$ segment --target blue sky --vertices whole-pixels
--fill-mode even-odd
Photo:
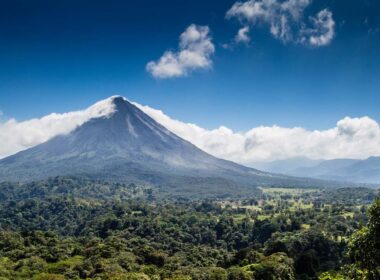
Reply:
[[[335,20],[334,37],[328,45],[319,47],[278,40],[271,35],[265,24],[250,24],[250,44],[233,44],[233,38],[243,25],[237,18],[226,19],[226,13],[236,1],[99,1],[79,0],[51,1],[6,0],[0,2],[0,109],[3,113],[3,119],[13,117],[19,120],[42,116],[51,112],[64,112],[84,108],[99,100],[114,94],[121,94],[132,100],[163,110],[167,115],[186,122],[193,122],[206,128],[211,128],[224,125],[235,130],[247,130],[254,126],[277,124],[286,127],[300,126],[310,129],[323,129],[334,126],[336,122],[346,116],[359,117],[366,115],[380,121],[380,100],[380,3],[376,0],[314,1],[305,9],[304,21],[327,7]],[[165,79],[154,78],[146,69],[147,62],[156,61],[168,50],[176,51],[180,35],[191,23],[209,27],[215,50],[211,57],[212,68],[194,70],[185,77]],[[222,44],[232,44],[232,49],[223,49]]]

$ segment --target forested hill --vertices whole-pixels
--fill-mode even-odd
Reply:
[[[62,196],[68,196],[86,199],[111,200],[123,200],[139,198],[146,198],[151,200],[170,199],[193,200],[206,199],[211,199],[242,198],[252,196],[260,197],[261,193],[260,189],[256,188],[247,188],[219,178],[203,180],[202,178],[185,179],[190,181],[191,185],[196,184],[197,188],[186,187],[174,185],[173,186],[163,185],[155,185],[140,183],[128,183],[109,182],[102,180],[97,180],[91,179],[85,176],[65,176],[63,177],[59,176],[42,180],[30,182],[0,182],[0,201],[11,200],[20,200],[30,198],[40,198]]]
[[[166,186],[152,186],[148,184],[120,183],[89,179],[88,177],[69,176],[63,177],[59,176],[43,180],[26,183],[16,182],[0,182],[0,202],[6,201],[36,198],[58,197],[65,196],[84,199],[97,200],[115,200],[146,199],[150,201],[159,200],[179,200],[183,201],[213,199],[219,200],[236,199],[242,199],[253,196],[256,200],[265,197],[265,196],[260,188],[247,189],[234,185],[225,184],[223,180],[215,180],[215,187],[206,186],[202,186],[201,180],[197,181],[200,185],[198,190],[195,194],[193,189],[181,188],[169,188]],[[372,201],[377,193],[375,189],[362,187],[350,188],[351,187],[333,188],[327,187],[325,188],[300,188],[307,190],[320,190],[312,196],[315,201],[319,199],[324,202],[336,204],[355,203]],[[283,190],[289,189],[291,191],[295,187],[288,187]]]

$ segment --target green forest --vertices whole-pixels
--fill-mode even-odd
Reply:
[[[193,280],[304,279],[380,279],[380,199],[376,190],[364,188],[315,189],[309,188],[261,188],[257,195],[243,199],[227,198],[217,200],[159,197],[157,191],[146,186],[128,185],[87,180],[82,178],[58,177],[43,181],[25,184],[0,183],[0,279],[61,280],[65,279],[160,280]]]

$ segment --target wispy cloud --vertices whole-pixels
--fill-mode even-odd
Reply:
[[[226,15],[227,19],[236,18],[245,25],[249,24],[253,26],[257,26],[266,25],[273,37],[285,43],[292,42],[298,44],[306,44],[312,46],[324,46],[330,43],[334,37],[335,21],[334,23],[332,12],[327,9],[322,10],[315,16],[310,16],[305,21],[305,9],[311,4],[312,0],[289,0],[285,1],[275,0],[251,0],[244,2],[237,2],[227,11]]]
[[[328,45],[333,39],[335,35],[335,22],[332,14],[330,10],[324,9],[318,13],[316,17],[310,17],[310,21],[312,22],[312,28],[303,28],[301,31],[301,42],[308,44],[312,46],[316,46],[316,47]]]
[[[353,118],[347,117],[338,121],[334,127],[324,130],[307,130],[301,127],[261,126],[253,128],[245,132],[235,132],[231,129],[224,126],[211,130],[205,129],[195,124],[181,122],[168,116],[161,111],[150,107],[134,103],[140,109],[171,131],[209,153],[218,157],[246,164],[257,161],[274,160],[298,157],[307,157],[315,159],[352,158],[365,158],[371,156],[380,156],[380,128],[379,123],[369,117]],[[51,114],[42,118],[19,122],[13,119],[0,123],[0,158],[13,154],[17,152],[44,142],[57,135],[67,133],[92,118],[110,115],[114,110],[111,100],[107,99],[96,104],[85,110],[60,114]]]
[[[250,26],[244,26],[238,30],[238,32],[235,37],[235,42],[238,43],[249,43],[251,39],[249,35],[250,28],[248,27]]]
[[[192,23],[180,36],[179,48],[177,52],[170,51],[166,51],[158,61],[152,61],[147,64],[146,68],[148,72],[150,72],[153,77],[161,79],[179,77],[188,75],[191,72],[198,69],[206,69],[212,67],[212,62],[211,57],[215,50],[215,48],[210,35],[210,30],[208,26],[199,26]]]

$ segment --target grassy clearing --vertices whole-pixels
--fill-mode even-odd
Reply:
[[[260,187],[261,191],[265,194],[276,194],[283,195],[281,194],[298,195],[308,193],[313,193],[321,191],[319,189],[315,189],[297,188],[282,188]]]
[[[241,221],[245,219],[246,217],[247,219],[247,215],[245,214],[235,214],[233,217],[234,220],[237,221]]]
[[[308,204],[302,202],[294,201],[292,206],[291,206],[288,208],[292,211],[295,211],[299,209],[309,209],[313,208],[313,204],[312,203]]]
[[[262,214],[264,215],[258,215],[257,219],[261,221],[264,220],[269,219],[273,218],[272,217],[271,215],[266,215]],[[273,217],[274,217],[279,214],[275,214]]]
[[[310,225],[308,224],[302,224],[301,227],[303,230],[308,230],[310,227]]]
[[[239,208],[245,209],[253,211],[261,212],[262,211],[261,207],[253,205],[246,205],[244,206],[239,206]]]
[[[354,218],[355,213],[353,212],[346,212],[341,215],[345,218]]]

